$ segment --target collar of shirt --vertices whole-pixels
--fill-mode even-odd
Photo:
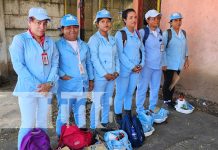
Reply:
[[[111,45],[114,45],[115,44],[115,40],[108,34],[108,40],[104,36],[101,35],[101,33],[99,31],[97,32],[98,37],[100,37],[103,41],[107,43],[110,43]],[[109,40],[109,41],[108,41]]]
[[[44,45],[45,40],[45,36],[44,34],[41,38],[40,36],[40,42],[39,43],[41,47]],[[33,38],[38,42],[34,36],[31,30],[29,28],[28,31]]]
[[[147,26],[149,29],[150,33],[154,35],[155,37],[159,37],[158,36],[160,32],[160,29],[157,27],[154,31],[150,29],[150,28],[147,24]]]
[[[73,41],[70,41],[66,40],[68,44],[69,43],[70,44],[74,51],[78,52],[79,49],[77,40]]]
[[[124,26],[123,31],[124,29],[127,35],[128,37],[128,35],[131,36],[136,36],[134,37],[138,38],[138,36],[135,30],[134,31],[133,33],[129,31],[127,27],[125,27]]]
[[[179,30],[178,35],[175,30],[171,27],[171,30],[175,33],[176,37],[181,38],[182,38],[182,32],[180,28]]]

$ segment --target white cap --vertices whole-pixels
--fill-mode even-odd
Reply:
[[[161,15],[157,10],[151,9],[153,10],[149,10],[145,15],[145,19],[148,19],[150,17],[155,17],[159,15]]]

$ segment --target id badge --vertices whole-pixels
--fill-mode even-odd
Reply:
[[[43,52],[42,55],[42,61],[44,65],[48,65],[49,64],[48,57],[47,53],[45,52]]]
[[[85,73],[84,68],[82,64],[79,64],[79,66],[80,74],[84,74]]]
[[[160,52],[164,52],[164,45],[163,42],[160,46]]]

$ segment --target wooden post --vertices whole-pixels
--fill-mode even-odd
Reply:
[[[85,5],[84,0],[77,0],[77,15],[80,27],[80,37],[82,40],[86,40],[83,38],[85,38],[85,34],[84,23],[85,16],[83,15],[85,15],[84,10]]]
[[[143,25],[143,0],[133,0],[133,9],[135,10],[138,17],[137,25],[136,28],[138,29],[142,27]]]
[[[161,10],[161,0],[157,0],[157,11],[160,12]]]

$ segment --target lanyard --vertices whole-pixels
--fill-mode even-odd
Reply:
[[[75,50],[77,54],[79,64],[81,64],[81,61],[79,48],[78,45]]]

